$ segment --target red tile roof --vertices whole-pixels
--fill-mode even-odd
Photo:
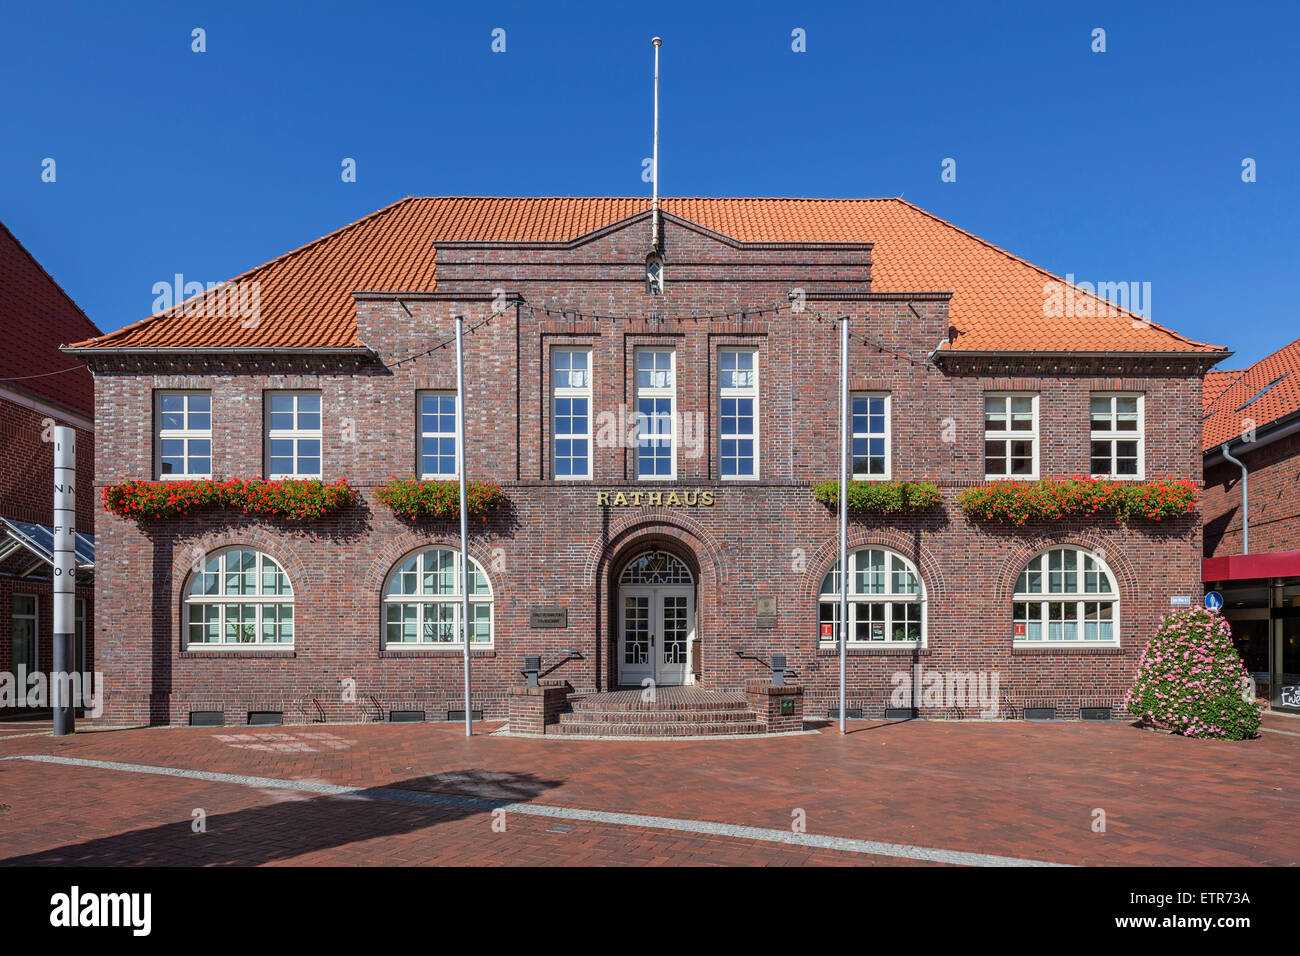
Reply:
[[[357,346],[353,291],[431,291],[436,285],[436,246],[439,241],[566,241],[648,210],[645,198],[407,198],[237,278],[260,283],[261,319],[254,328],[243,328],[240,317],[197,319],[172,310],[81,345],[89,347],[166,348],[312,348]],[[873,291],[951,291],[950,320],[960,333],[950,348],[970,351],[1213,352],[1221,348],[1197,342],[1155,324],[1134,321],[1129,314],[1096,317],[1044,318],[1045,284],[1062,280],[900,199],[815,200],[811,199],[687,199],[662,199],[664,211],[742,241],[873,241]]]
[[[4,225],[0,223],[0,333],[5,341],[0,353],[0,386],[28,393],[87,416],[93,416],[93,379],[88,369],[79,366],[76,359],[59,351],[61,345],[101,334],[95,326]]]
[[[1202,415],[1208,415],[1211,407],[1218,398],[1237,378],[1243,374],[1243,370],[1212,369],[1206,372],[1203,383],[1202,400]]]
[[[1281,418],[1300,412],[1300,338],[1242,371],[1217,373],[1235,376],[1206,407],[1203,423],[1203,447],[1208,450],[1241,436],[1252,422],[1256,431]],[[1210,376],[1217,374],[1211,371],[1206,377],[1206,388],[1210,388]],[[1213,387],[1218,388],[1220,381],[1216,379]]]

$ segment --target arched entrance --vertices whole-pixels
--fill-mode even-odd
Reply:
[[[692,654],[695,637],[695,580],[688,567],[680,558],[666,551],[652,548],[639,553],[628,562],[619,578],[616,625],[618,629],[617,653],[618,683],[623,686],[640,686],[648,679],[661,686],[693,683]]]

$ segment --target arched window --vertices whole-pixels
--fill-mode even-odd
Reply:
[[[460,646],[461,640],[462,587],[463,575],[460,552],[445,548],[430,548],[405,557],[390,573],[384,588],[385,643],[389,646],[404,646],[430,644]],[[490,645],[493,640],[493,598],[488,579],[476,561],[471,558],[470,627],[472,644]]]
[[[921,644],[925,637],[925,597],[919,574],[912,563],[897,553],[881,548],[864,548],[849,554],[849,624],[847,635],[850,644]],[[838,559],[823,581],[819,598],[820,639],[823,644],[838,643],[840,604]]]
[[[1099,556],[1081,547],[1056,547],[1032,558],[1017,578],[1013,600],[1013,643],[1029,645],[1078,643],[1118,645],[1119,641],[1119,596],[1114,577]]]
[[[293,591],[284,569],[269,555],[251,548],[233,547],[207,555],[202,570],[192,574],[185,596],[188,625],[187,646],[257,645],[292,646],[294,642],[294,620]]]
[[[645,552],[628,563],[620,578],[620,584],[632,585],[694,584],[693,578],[689,569],[679,558],[667,552],[654,550]]]

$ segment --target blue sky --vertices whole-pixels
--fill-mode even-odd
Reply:
[[[1243,366],[1300,335],[1293,287],[1300,250],[1300,139],[1294,70],[1300,61],[1300,8],[1293,4],[1123,3],[556,3],[253,3],[9,4],[0,36],[0,217],[102,329],[111,330],[151,312],[156,281],[226,279],[406,195],[648,195],[640,161],[650,153],[651,35],[662,35],[661,191],[665,196],[901,196],[1053,272],[1083,280],[1152,282],[1154,320],[1237,351],[1227,365]],[[357,160],[357,182],[341,181],[343,158]],[[956,159],[957,182],[941,182],[941,162]],[[1106,53],[1092,53],[1092,30],[1106,30]],[[206,53],[190,50],[195,27],[206,30]],[[1257,182],[1241,181],[1246,156],[1257,162]],[[491,51],[493,29],[505,29],[506,53]],[[56,182],[40,181],[46,157],[55,159]],[[791,50],[794,29],[806,31],[806,53]]]

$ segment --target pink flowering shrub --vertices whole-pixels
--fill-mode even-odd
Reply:
[[[1257,737],[1262,717],[1259,703],[1243,698],[1246,670],[1232,642],[1228,622],[1220,614],[1199,607],[1169,612],[1156,635],[1147,645],[1140,660],[1136,680],[1125,701],[1129,713],[1142,720],[1153,722],[1188,737],[1213,737],[1235,740]]]

